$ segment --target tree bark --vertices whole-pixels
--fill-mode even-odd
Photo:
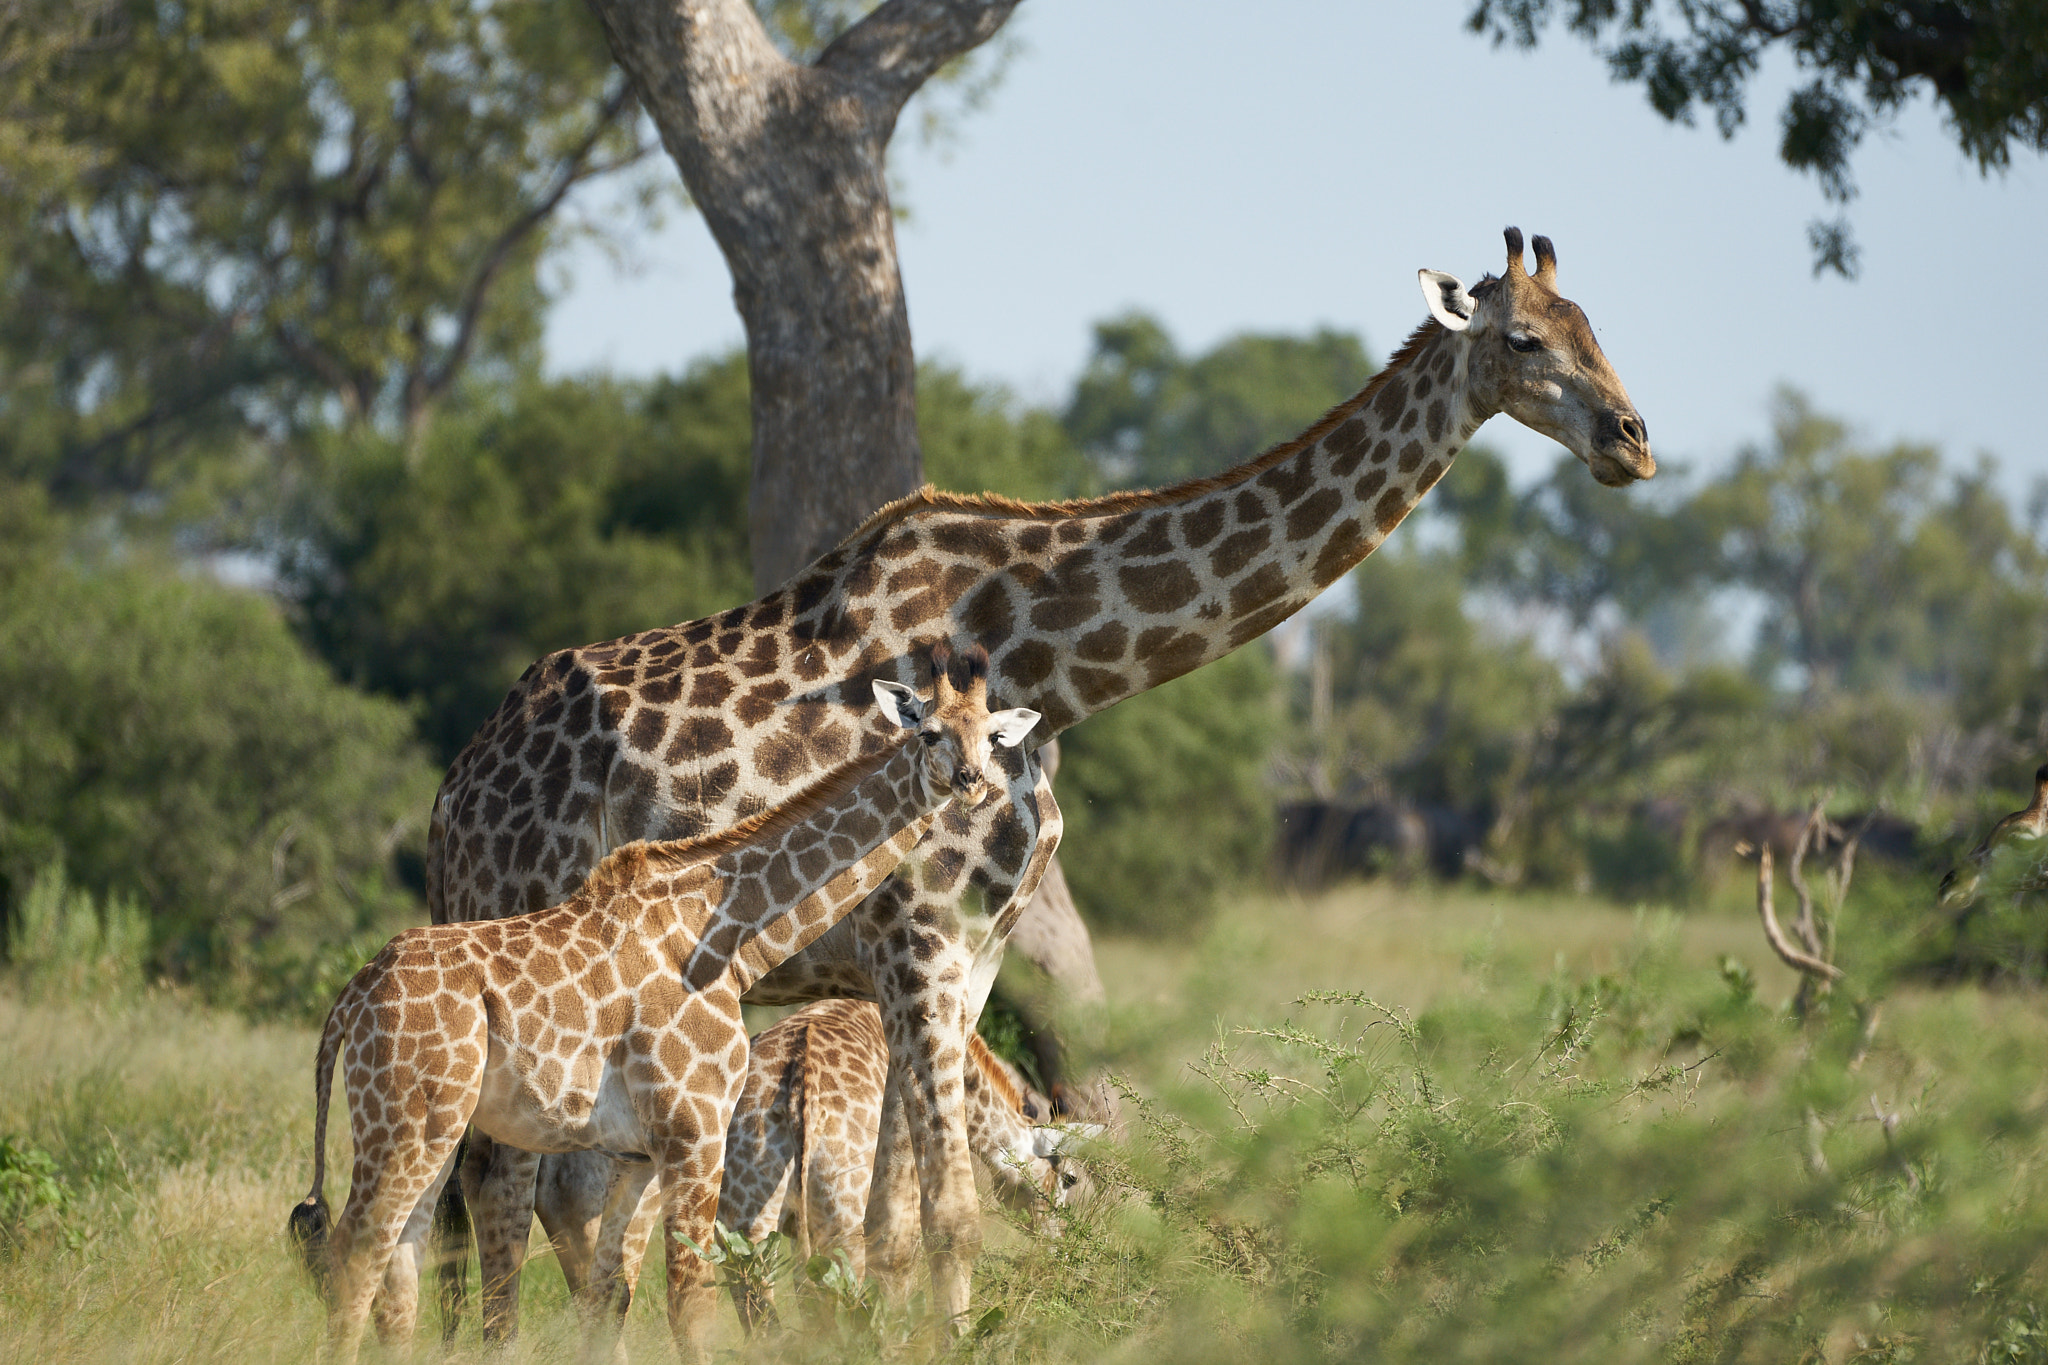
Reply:
[[[589,0],[732,271],[735,303],[746,328],[752,393],[753,459],[749,514],[755,588],[767,592],[843,537],[877,506],[922,484],[922,464],[916,426],[914,355],[896,253],[885,167],[886,147],[904,103],[939,67],[995,34],[1017,0],[889,0],[841,36],[810,66],[792,62],[779,53],[747,0]]]

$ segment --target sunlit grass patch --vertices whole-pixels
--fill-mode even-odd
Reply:
[[[1061,1213],[1062,1237],[1048,1241],[991,1210],[970,1335],[951,1355],[992,1362],[1186,1360],[2039,1360],[2048,1253],[2048,1004],[2032,993],[1847,984],[1804,1029],[1785,1017],[1791,981],[1767,956],[1751,919],[1392,885],[1243,901],[1188,944],[1106,943],[1103,959],[1113,1001],[1093,1032],[1125,1086],[1130,1139],[1086,1154],[1104,1198]],[[252,1024],[158,990],[71,1005],[1,994],[0,1133],[49,1154],[65,1201],[0,1255],[0,1358],[33,1360],[304,1360],[318,1348],[325,1313],[286,1245],[282,1220],[310,1177],[312,1030]],[[783,1330],[745,1343],[721,1297],[716,1348],[750,1361],[915,1360],[940,1353],[928,1327],[900,1317],[814,1336],[786,1297]],[[518,1362],[577,1359],[585,1335],[541,1243],[524,1276]],[[669,1359],[659,1254],[651,1258],[626,1329],[634,1358]],[[330,1200],[345,1194],[347,1136],[332,1134]],[[454,1342],[453,1359],[484,1357],[474,1318]],[[1862,1049],[1858,1002],[1883,1008],[1874,1042]],[[416,1355],[439,1355],[429,1306]]]

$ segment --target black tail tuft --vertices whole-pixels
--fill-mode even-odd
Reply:
[[[309,1196],[294,1207],[288,1221],[288,1232],[299,1252],[307,1271],[324,1291],[329,1276],[330,1266],[328,1249],[331,1221],[328,1207],[324,1198]]]

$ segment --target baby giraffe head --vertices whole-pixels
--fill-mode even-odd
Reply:
[[[1583,310],[1556,291],[1556,254],[1548,237],[1533,238],[1537,269],[1531,276],[1523,265],[1523,233],[1513,226],[1506,229],[1507,263],[1502,277],[1487,276],[1469,290],[1453,275],[1426,269],[1419,272],[1423,293],[1434,319],[1462,339],[1467,349],[1465,401],[1467,414],[1477,422],[1501,411],[1572,450],[1602,485],[1618,486],[1653,476],[1656,468],[1644,422],[1599,346]]]
[[[922,760],[915,768],[929,795],[943,799],[950,796],[968,807],[979,805],[994,788],[985,775],[995,744],[1015,748],[1039,719],[1039,713],[1022,707],[991,713],[987,708],[988,654],[980,644],[971,645],[956,657],[943,642],[930,652],[935,689],[928,703],[911,688],[891,682],[875,681],[874,692],[884,715],[917,735],[909,742],[922,746]]]

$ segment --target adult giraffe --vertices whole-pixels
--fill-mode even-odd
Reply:
[[[915,685],[914,660],[940,640],[985,642],[1003,701],[1043,713],[1033,742],[1232,651],[1288,617],[1384,542],[1484,421],[1500,411],[1569,447],[1602,485],[1621,486],[1655,473],[1645,428],[1577,305],[1557,294],[1551,242],[1535,237],[1536,274],[1524,270],[1522,233],[1508,228],[1506,272],[1468,288],[1447,273],[1418,272],[1430,315],[1364,389],[1299,436],[1232,470],[1165,489],[1044,505],[923,490],[888,505],[782,587],[723,615],[551,655],[532,666],[452,766],[434,806],[427,889],[436,921],[499,916],[561,901],[608,849],[632,840],[682,837],[721,828],[788,797],[812,774],[880,742],[855,721],[876,679]],[[907,1192],[913,1164],[937,1305],[950,1321],[965,1311],[981,1238],[962,1106],[965,1042],[1000,960],[1002,945],[1057,843],[1059,821],[1049,788],[1027,755],[1006,764],[1010,799],[942,818],[921,880],[894,879],[824,937],[756,985],[748,1000],[775,1004],[835,996],[874,998],[882,1007],[892,1073],[867,1227],[867,1265],[900,1288],[916,1255]],[[485,1266],[487,1334],[510,1328],[538,1158],[498,1149],[469,1189]],[[550,1227],[597,1217],[607,1173],[593,1169],[579,1179],[551,1178]]]

